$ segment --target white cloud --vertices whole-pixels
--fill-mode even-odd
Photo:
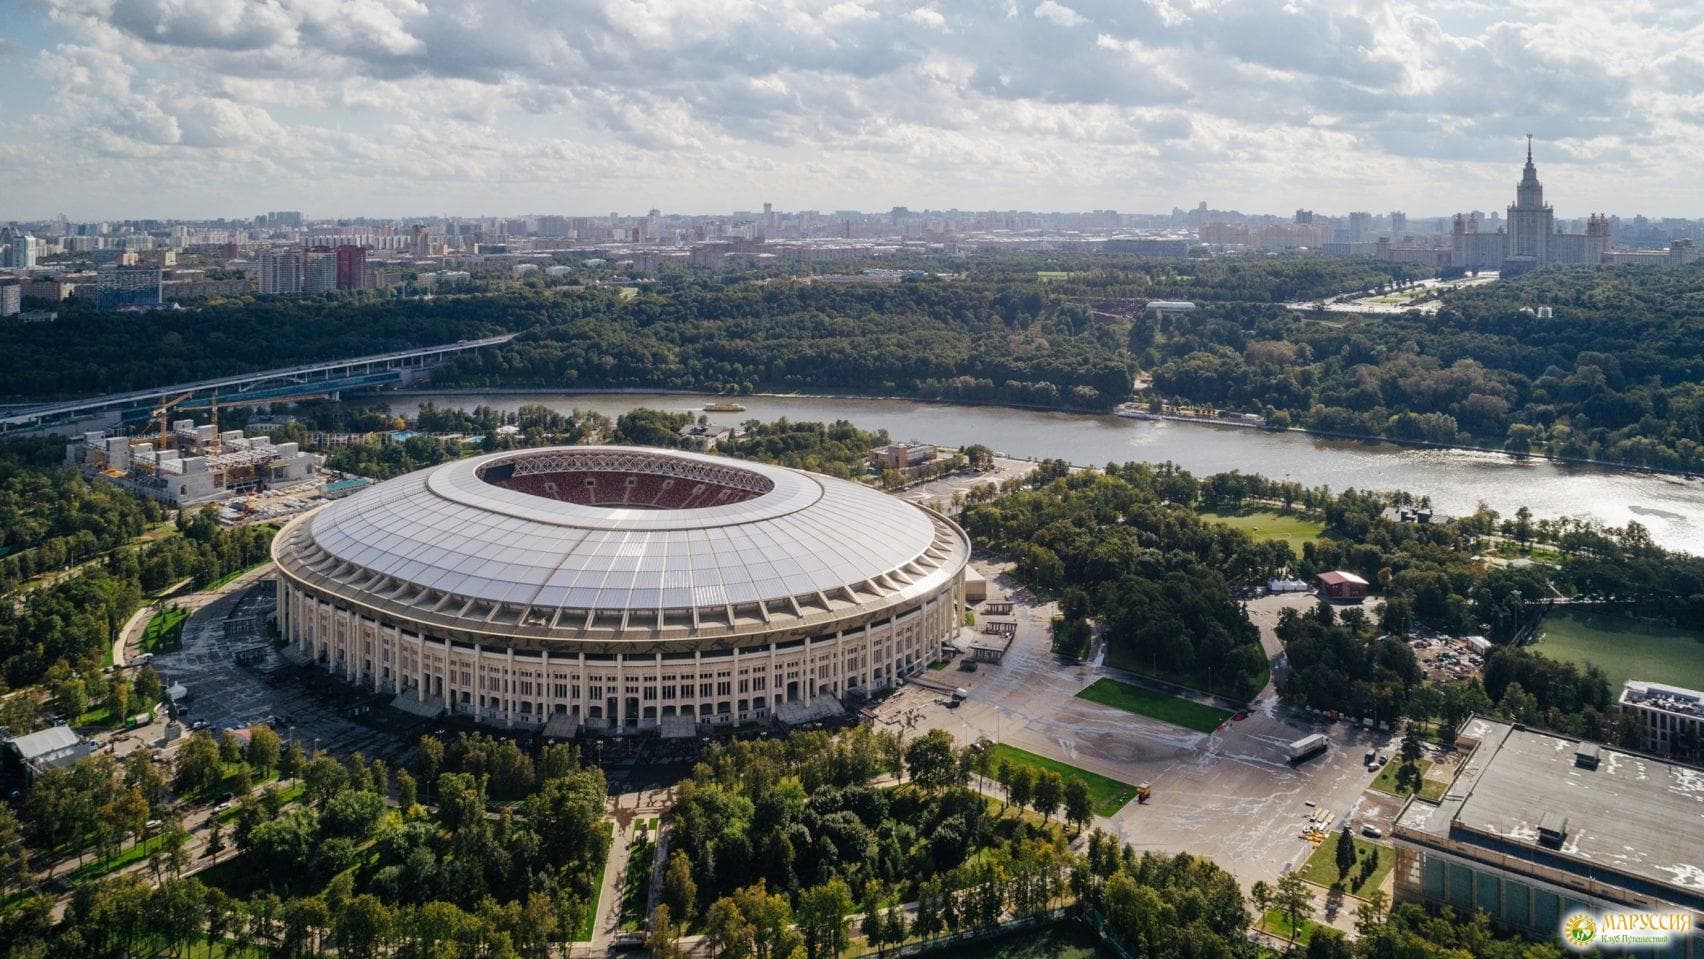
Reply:
[[[922,6],[911,10],[903,15],[903,19],[915,24],[933,29],[943,29],[946,25],[946,19],[940,12],[932,7]]]
[[[41,212],[62,209],[68,183],[98,211],[147,199],[159,214],[197,210],[209,198],[246,198],[259,170],[277,171],[270,184],[317,212],[384,212],[370,205],[461,203],[468,210],[564,207],[721,209],[749,204],[755,192],[794,206],[950,205],[1163,208],[1200,198],[1257,209],[1403,207],[1431,213],[1503,203],[1524,131],[1538,133],[1547,186],[1561,213],[1675,204],[1704,213],[1704,194],[1689,166],[1704,117],[1704,25],[1666,5],[1605,8],[1559,0],[1522,0],[1518,10],[1467,0],[1006,0],[551,0],[37,0],[49,44],[12,54],[44,75],[37,102],[0,101],[0,127],[13,203]]]
[[[1044,0],[1036,6],[1033,13],[1036,18],[1048,21],[1058,26],[1068,28],[1079,26],[1087,22],[1086,18],[1073,9],[1054,0]]]

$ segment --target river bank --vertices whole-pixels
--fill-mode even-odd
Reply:
[[[1119,415],[1105,410],[1009,402],[956,399],[949,400],[877,394],[826,393],[786,393],[710,394],[700,391],[660,388],[623,387],[615,388],[578,388],[558,394],[538,387],[492,387],[488,388],[429,388],[390,390],[375,395],[382,397],[588,395],[593,396],[619,396],[630,395],[703,397],[710,401],[736,402],[750,397],[811,400],[872,400],[1055,413],[1080,416]],[[1218,417],[1201,417],[1165,413],[1153,415],[1155,419],[1197,425],[1210,425],[1405,448],[1471,452],[1505,456],[1513,460],[1539,460],[1558,464],[1677,477],[1692,481],[1698,477],[1692,471],[1534,452],[1518,453],[1497,447],[1402,438],[1295,427],[1275,427]]]
[[[1512,456],[1498,451],[1448,449],[1189,422],[1134,420],[1106,414],[848,396],[750,394],[732,397],[748,407],[743,413],[703,413],[714,424],[734,427],[747,420],[850,421],[867,430],[884,430],[895,440],[919,440],[953,447],[979,442],[1016,459],[1061,459],[1078,466],[1100,466],[1112,462],[1172,462],[1200,476],[1237,471],[1333,489],[1399,490],[1431,498],[1434,509],[1449,516],[1473,513],[1482,503],[1508,517],[1525,505],[1539,518],[1571,518],[1620,528],[1637,521],[1650,530],[1653,541],[1668,548],[1704,554],[1704,484],[1670,475]],[[481,404],[509,410],[534,402],[562,411],[589,409],[614,417],[640,406],[700,413],[704,403],[731,398],[712,394],[641,392],[458,391],[426,390],[383,394],[397,413],[412,414],[424,401],[469,408]]]

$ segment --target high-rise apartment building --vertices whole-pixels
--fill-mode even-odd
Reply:
[[[303,253],[300,249],[264,250],[257,257],[258,281],[259,292],[264,295],[293,294],[303,292]]]
[[[361,245],[345,244],[335,248],[335,287],[340,290],[362,289],[367,287],[369,278],[366,269],[366,251]]]
[[[41,241],[29,234],[13,234],[3,253],[4,259],[0,261],[0,266],[12,269],[31,269],[35,267],[41,248]]]
[[[302,291],[308,293],[323,293],[335,291],[338,287],[336,255],[329,247],[320,246],[311,248],[305,252],[303,262],[303,276]]]
[[[0,317],[8,317],[17,315],[21,311],[22,299],[22,286],[17,283],[0,284]]]
[[[114,309],[125,306],[153,306],[162,303],[163,270],[156,267],[135,266],[115,263],[102,266],[97,272],[96,295],[97,306],[103,309]]]

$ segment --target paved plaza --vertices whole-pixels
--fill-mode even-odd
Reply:
[[[1013,599],[1018,633],[1002,664],[983,664],[973,673],[955,667],[927,673],[879,705],[877,720],[913,736],[931,727],[944,728],[965,744],[986,737],[1132,784],[1151,783],[1154,797],[1146,804],[1132,803],[1099,824],[1140,851],[1199,853],[1214,859],[1247,884],[1263,879],[1269,882],[1302,863],[1313,848],[1302,836],[1304,819],[1323,809],[1355,824],[1389,819],[1387,811],[1371,808],[1354,813],[1373,775],[1361,765],[1365,750],[1391,747],[1391,734],[1305,720],[1280,709],[1270,685],[1244,720],[1228,722],[1209,735],[1076,698],[1077,693],[1103,675],[1131,681],[1137,677],[1105,666],[1066,660],[1051,653],[1048,626],[1055,607],[1037,602],[1008,578],[989,576],[996,589]],[[1324,732],[1333,740],[1329,751],[1294,768],[1287,762],[1285,746],[1310,732]],[[1276,608],[1255,615],[1270,654],[1279,650],[1271,631]],[[947,705],[951,688],[966,687],[969,698],[955,709]]]

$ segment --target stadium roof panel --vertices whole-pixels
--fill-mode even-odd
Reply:
[[[619,447],[561,447],[494,454],[449,463],[401,476],[326,506],[304,525],[307,539],[291,547],[306,564],[343,570],[338,579],[354,585],[376,573],[397,582],[360,588],[389,594],[402,582],[478,602],[615,613],[759,602],[783,603],[796,597],[857,589],[915,564],[926,569],[943,565],[926,554],[951,525],[906,502],[855,483],[785,468],[680,451]],[[709,506],[642,508],[568,502],[500,485],[490,477],[522,472],[549,480],[568,476],[665,477],[676,483],[709,485],[745,498]]]

